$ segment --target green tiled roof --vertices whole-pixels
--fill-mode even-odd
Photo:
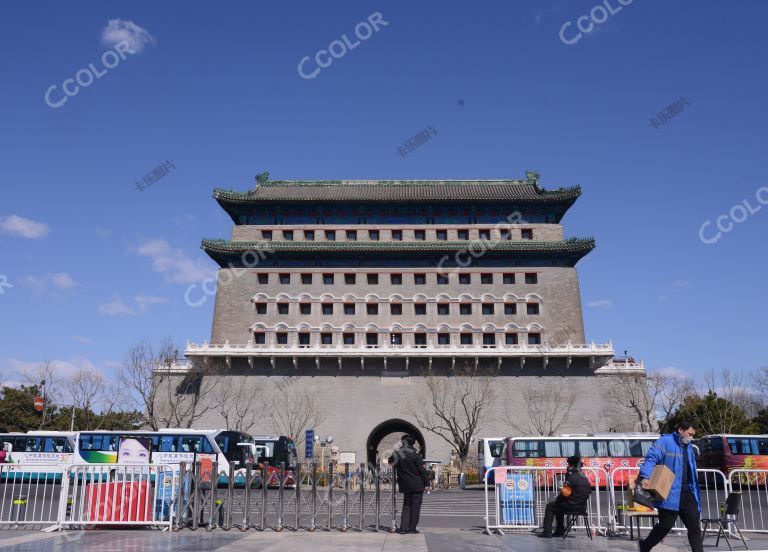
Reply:
[[[405,242],[401,241],[387,242],[285,241],[272,241],[254,242],[207,239],[202,241],[201,247],[209,256],[223,267],[227,266],[227,261],[247,252],[260,252],[265,256],[283,254],[348,256],[352,258],[362,253],[386,254],[390,253],[406,257],[416,254],[451,254],[461,252],[487,250],[495,253],[531,256],[542,254],[549,256],[556,255],[574,259],[574,263],[595,248],[594,238],[572,238],[560,241],[487,241],[483,242],[461,241],[427,241]],[[478,244],[484,244],[481,248]]]
[[[581,195],[579,186],[550,191],[542,189],[537,183],[527,180],[350,180],[292,181],[273,181],[260,183],[252,190],[245,192],[215,189],[212,196],[221,203],[238,204],[286,201],[291,202],[338,201],[379,201],[383,202],[402,201],[494,201],[503,200],[519,202],[537,202],[574,201]]]

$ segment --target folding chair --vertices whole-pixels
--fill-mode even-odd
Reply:
[[[587,534],[591,541],[593,539],[592,532],[589,522],[589,515],[586,509],[585,509],[580,512],[574,513],[566,513],[567,517],[567,525],[564,533],[562,538],[565,539],[568,535],[573,526],[580,516],[583,519]]]
[[[728,543],[729,550],[733,550],[728,533],[729,526],[733,528],[747,550],[749,548],[737,524],[742,497],[740,492],[730,492],[726,500],[724,513],[721,509],[722,516],[719,518],[707,518],[700,520],[704,526],[701,539],[703,543],[709,525],[713,524],[717,524],[718,528],[717,540],[715,546],[718,547],[721,536],[725,538],[727,545]]]

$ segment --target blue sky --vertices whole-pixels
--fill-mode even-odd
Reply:
[[[45,359],[59,360],[66,369],[91,365],[111,372],[127,348],[141,340],[170,336],[180,345],[209,338],[213,301],[193,309],[184,302],[184,289],[209,275],[215,266],[198,247],[203,237],[228,237],[232,223],[211,197],[212,187],[247,189],[265,169],[276,179],[520,178],[528,168],[540,171],[544,187],[583,185],[583,195],[563,221],[569,236],[595,236],[598,248],[579,265],[587,335],[645,360],[650,368],[674,368],[697,375],[723,366],[746,371],[765,365],[768,204],[768,196],[766,34],[768,3],[605,1],[612,13],[595,1],[268,2],[132,1],[0,1],[0,183],[0,377],[13,380],[17,370]],[[317,68],[314,55],[378,12],[387,24],[309,80],[299,76],[298,63],[307,55],[306,72]],[[62,84],[92,63],[102,76],[55,108],[46,104],[46,90],[55,85],[52,104],[63,100]],[[395,149],[430,124],[437,135],[403,158]],[[103,54],[126,37],[134,50],[105,72]],[[167,160],[173,165],[162,179],[140,192],[134,184]],[[698,235],[706,222],[705,238],[717,235],[716,220],[746,219],[708,245]],[[655,129],[650,119],[683,97],[682,111]],[[731,209],[747,199],[754,214]]]

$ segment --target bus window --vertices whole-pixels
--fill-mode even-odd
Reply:
[[[728,437],[728,443],[732,454],[739,455],[763,455],[768,454],[768,440],[752,438],[742,438]]]
[[[599,457],[608,457],[608,443],[602,440],[598,441],[592,440],[579,440],[579,456],[584,457],[592,458]]]
[[[286,461],[287,466],[293,466],[297,465],[298,461],[298,457],[294,441],[291,440],[287,442],[287,463]]]
[[[647,454],[654,441],[644,440],[630,440],[629,443],[629,456],[637,458],[644,458]]]
[[[45,440],[44,451],[47,452],[64,453],[68,453],[72,452],[71,448],[67,439],[63,437],[47,437]]]
[[[523,440],[514,440],[513,454],[515,458],[536,458],[543,457],[544,452],[543,441]]]
[[[561,456],[566,458],[572,456],[576,454],[576,441],[561,441],[560,444],[561,452]]]
[[[560,452],[560,442],[556,441],[544,441],[544,445],[545,457],[553,458],[562,456]]]
[[[25,452],[42,452],[42,444],[43,438],[39,437],[28,437],[26,441]]]
[[[628,442],[624,440],[613,439],[608,442],[609,447],[609,452],[611,457],[626,457],[630,456],[630,452]]]
[[[206,454],[210,454],[214,453],[214,450],[208,438],[203,436],[202,441],[201,448],[201,452]]]
[[[118,435],[104,435],[102,439],[102,451],[117,451],[117,445]]]
[[[169,435],[162,435],[160,438],[160,443],[159,452],[176,452],[177,450],[176,446],[177,442],[177,436]]]
[[[186,436],[181,436],[181,452],[191,452],[196,453],[200,452],[200,445],[201,437],[197,436],[190,437]]]

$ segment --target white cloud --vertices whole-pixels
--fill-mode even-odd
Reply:
[[[111,229],[98,228],[94,231],[99,237],[106,238],[111,237],[112,233]]]
[[[0,372],[22,382],[35,383],[28,381],[37,367],[47,362],[47,360],[33,361],[28,361],[12,358],[0,358]],[[100,371],[91,361],[83,357],[75,357],[69,360],[51,360],[55,375],[59,381],[54,380],[53,385],[61,384],[63,379],[70,377],[80,370],[85,369],[96,371]]]
[[[215,272],[200,259],[190,259],[183,250],[173,248],[167,241],[160,239],[148,239],[139,245],[136,250],[139,255],[151,258],[154,271],[164,274],[167,281],[180,284],[198,283],[208,278],[215,277]]]
[[[122,41],[126,41],[133,52],[137,54],[142,53],[148,44],[155,44],[155,38],[145,29],[128,20],[116,19],[111,19],[102,31],[102,43],[110,47],[113,47]]]
[[[74,335],[70,338],[74,341],[84,344],[88,344],[92,343],[92,339],[88,337],[78,335]]]
[[[672,295],[683,291],[688,288],[690,283],[684,280],[676,280],[673,284],[666,289],[662,294],[657,297],[657,301],[661,302],[665,301]]]
[[[37,239],[42,238],[48,235],[50,231],[49,226],[44,223],[21,217],[14,215],[8,215],[10,216],[0,217],[0,232],[29,239]]]
[[[108,316],[117,316],[124,315],[131,316],[135,314],[135,311],[128,305],[123,302],[118,298],[108,303],[103,303],[99,305],[99,310],[100,314]]]
[[[50,292],[55,294],[58,291],[66,291],[82,286],[78,282],[74,281],[68,273],[61,272],[55,273],[47,273],[39,277],[28,275],[23,278],[21,282],[34,289],[37,293],[41,294],[45,292]]]
[[[142,292],[133,297],[135,305],[122,301],[118,296],[109,303],[103,303],[99,305],[99,311],[102,315],[111,316],[122,316],[120,315],[132,316],[138,313],[143,313],[148,311],[151,306],[170,303],[168,299],[164,297],[148,295]]]
[[[611,300],[604,299],[602,300],[598,300],[587,302],[587,306],[590,308],[611,308],[613,305]]]
[[[687,379],[692,377],[691,375],[684,371],[676,367],[672,366],[667,367],[659,368],[652,371],[661,375],[676,379]]]
[[[168,299],[164,297],[154,296],[150,296],[143,293],[140,293],[134,297],[134,299],[140,311],[146,311],[150,306],[160,304],[165,304],[170,303]]]

